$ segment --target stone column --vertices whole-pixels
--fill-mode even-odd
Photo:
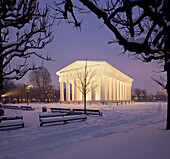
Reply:
[[[126,100],[128,100],[128,86],[126,82]]]
[[[93,89],[91,91],[91,101],[95,101],[96,92],[96,88],[95,90],[97,84],[96,83],[97,80],[95,76],[94,80],[95,82],[93,84]]]
[[[129,87],[129,97],[130,95],[129,100],[131,100],[131,89],[132,83]]]
[[[75,88],[74,80],[71,82],[72,86],[72,101],[75,101],[75,90],[74,86]]]
[[[122,81],[120,81],[120,96],[119,100],[122,100]]]
[[[125,90],[125,100],[127,100],[127,84],[125,82],[124,92]]]
[[[113,100],[116,101],[116,96],[117,98],[116,94],[117,96],[117,91],[116,93],[117,89],[117,80],[115,79],[113,79]]]
[[[109,100],[109,77],[107,75],[105,78],[105,100]]]
[[[76,80],[74,80],[74,101],[77,101],[77,91]]]
[[[70,101],[70,82],[68,80],[66,83],[66,101]]]
[[[64,94],[63,81],[60,81],[60,101],[64,101]]]
[[[123,81],[123,100],[125,100],[125,83]]]
[[[77,96],[77,101],[82,101],[82,92],[80,91],[81,83],[80,85],[80,80],[78,79],[76,80],[77,88],[77,94],[76,92]]]
[[[128,101],[129,99],[129,91],[128,87],[129,87],[127,83],[126,88],[126,92],[127,96],[126,97]]]
[[[104,101],[105,101],[105,76],[101,76],[101,100]]]
[[[101,100],[101,77],[99,76],[96,77],[96,81],[97,87],[95,89],[95,101],[97,101]]]
[[[131,100],[131,87],[128,83],[127,89],[128,95],[128,100]]]
[[[109,100],[113,101],[111,100],[113,100],[113,78],[111,76],[109,79]]]
[[[120,82],[121,81],[117,80],[117,101],[121,100],[120,99]]]

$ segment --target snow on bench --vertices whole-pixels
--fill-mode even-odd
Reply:
[[[3,108],[8,109],[13,109],[18,110],[21,109],[17,106],[5,105],[3,105]]]
[[[21,107],[17,106],[5,105],[3,105],[3,108],[8,109],[22,110],[30,110],[28,111],[33,110],[34,110],[36,109],[29,106],[19,106]]]
[[[23,110],[32,111],[36,109],[29,106],[20,106],[20,109]]]
[[[86,114],[84,109],[73,109],[72,111],[73,115],[75,113],[79,113],[89,115],[98,115],[102,116],[104,114],[98,110],[86,109]]]
[[[54,112],[67,113],[71,113],[71,109],[65,108],[51,108],[51,112],[56,113]]]
[[[39,115],[39,118],[46,118],[55,117],[59,117],[67,115],[67,113],[56,113],[54,114],[47,114]]]
[[[39,115],[40,125],[41,126],[45,125],[43,124],[48,124],[55,123],[64,124],[71,123],[71,121],[83,121],[87,120],[87,117],[85,116],[72,114],[64,113],[66,114],[62,113],[64,114],[51,114],[43,115]]]
[[[0,128],[13,127],[19,127],[19,126],[23,128],[24,127],[23,116],[15,116],[13,117],[0,117]]]

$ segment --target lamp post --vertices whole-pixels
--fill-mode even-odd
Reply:
[[[29,93],[29,91],[31,86],[29,82],[27,82],[27,85],[25,89],[26,89],[26,93],[27,103],[27,107],[29,104],[29,97],[28,99],[29,95],[28,97]]]

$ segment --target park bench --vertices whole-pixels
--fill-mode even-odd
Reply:
[[[4,109],[2,108],[0,108],[0,116],[4,115]]]
[[[0,117],[0,128],[13,127],[19,127],[19,126],[23,128],[24,127],[23,116],[18,116],[10,117],[2,116],[4,117]]]
[[[5,105],[3,105],[3,108],[8,109],[13,109],[18,110],[21,109],[17,106]]]
[[[21,110],[32,111],[36,109],[29,106],[21,106],[20,108]]]
[[[79,113],[89,115],[97,115],[101,116],[104,114],[98,110],[86,109],[86,114],[84,109],[73,109],[72,111],[73,115],[75,113]]]
[[[51,114],[43,115],[39,115],[40,124],[41,128],[44,124],[64,124],[71,123],[73,121],[83,121],[87,120],[87,117],[86,116],[71,114],[65,113],[61,113],[63,114]]]
[[[71,109],[65,108],[51,108],[51,112],[56,113],[56,112],[65,113],[71,113]]]

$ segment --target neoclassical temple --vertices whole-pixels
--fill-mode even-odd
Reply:
[[[131,100],[131,88],[133,79],[128,76],[117,69],[108,63],[104,61],[93,61],[79,60],[81,61],[76,61],[55,73],[59,76],[60,88],[60,101],[82,101],[83,99],[82,93],[80,87],[81,87],[81,83],[79,75],[79,73],[83,74],[85,71],[85,66],[90,73],[90,70],[93,74],[92,80],[94,81],[95,85],[94,89],[93,89],[86,95],[87,101],[127,101]],[[64,96],[64,88],[66,88],[66,93]]]

